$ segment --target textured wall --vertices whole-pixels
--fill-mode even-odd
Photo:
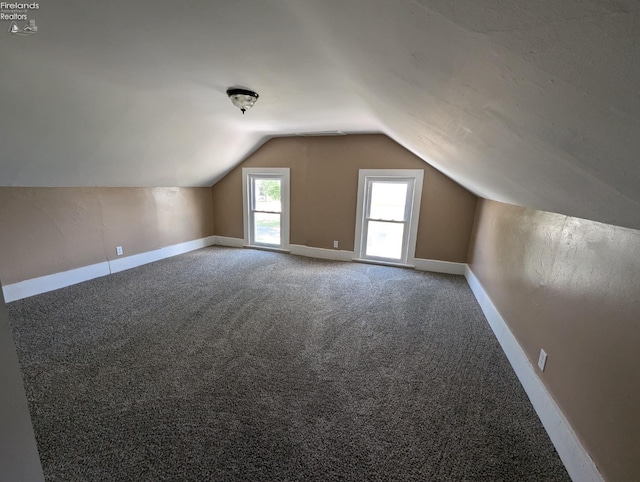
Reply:
[[[479,205],[471,252],[471,267],[534,365],[540,349],[544,348],[549,355],[545,371],[540,376],[607,480],[616,481],[640,481],[640,349],[640,231],[617,227],[587,220],[482,200]]]
[[[40,276],[68,270],[116,258],[115,246],[123,246],[125,256],[143,252],[182,242],[213,235],[213,218],[210,188],[24,188],[0,187],[0,277],[5,285]]]
[[[268,142],[213,187],[214,214],[217,235],[243,238],[242,189],[242,167],[289,167],[291,171],[291,216],[290,239],[292,244],[332,249],[334,240],[338,240],[340,249],[353,250],[354,246],[358,176],[358,169],[423,169],[425,172],[416,253],[418,258],[465,262],[478,198],[384,135],[352,135],[329,137],[299,137],[277,138]]]

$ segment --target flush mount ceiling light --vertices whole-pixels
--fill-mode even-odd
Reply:
[[[254,105],[260,95],[252,91],[244,89],[238,88],[229,88],[226,92],[230,99],[233,104],[241,110],[244,116],[245,111],[249,109]]]

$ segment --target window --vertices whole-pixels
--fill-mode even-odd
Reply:
[[[412,263],[414,259],[423,177],[423,170],[360,170],[358,192],[355,254],[357,259],[405,265]]]
[[[245,245],[280,249],[288,249],[289,241],[289,168],[243,168],[244,231]]]

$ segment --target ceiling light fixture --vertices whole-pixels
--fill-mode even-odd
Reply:
[[[254,105],[260,95],[252,91],[244,89],[238,88],[229,88],[226,92],[230,99],[233,104],[241,110],[244,116],[245,111],[249,109]]]

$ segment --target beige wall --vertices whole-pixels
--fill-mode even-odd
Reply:
[[[0,277],[4,285],[117,258],[114,247],[123,246],[125,256],[136,254],[174,244],[213,235],[213,212],[210,188],[27,188],[0,187]]]
[[[613,481],[640,481],[640,301],[640,232],[596,222],[481,200],[479,206],[471,252],[471,267],[534,365],[541,347],[548,353],[547,367],[541,377],[606,479]]]
[[[214,215],[217,235],[243,238],[242,187],[242,167],[289,167],[291,171],[291,214],[290,243],[332,249],[334,240],[338,240],[340,249],[354,250],[358,174],[358,169],[424,169],[424,182],[416,254],[418,258],[465,262],[478,198],[384,135],[352,135],[328,137],[293,137],[272,139],[213,187]]]

